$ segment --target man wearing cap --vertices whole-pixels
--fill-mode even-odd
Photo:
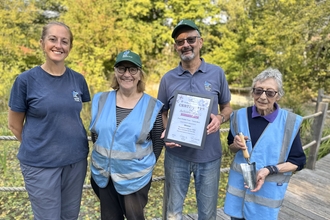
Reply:
[[[118,53],[115,63],[113,78],[111,86],[113,90],[109,92],[104,92],[98,93],[93,97],[92,104],[92,117],[90,128],[94,145],[91,157],[91,171],[92,177],[91,182],[94,190],[100,199],[101,215],[102,220],[114,219],[119,220],[140,220],[144,219],[144,209],[148,200],[148,193],[151,185],[153,169],[164,145],[161,136],[163,129],[162,117],[160,111],[163,104],[158,100],[144,93],[145,87],[145,75],[142,69],[142,63],[139,55],[129,50]]]
[[[224,72],[219,66],[207,63],[200,56],[200,51],[203,45],[203,41],[200,30],[192,20],[181,20],[176,26],[171,34],[175,42],[174,47],[181,60],[178,66],[168,72],[162,77],[159,88],[158,99],[164,103],[162,113],[164,126],[166,129],[168,118],[168,114],[173,102],[173,98],[177,90],[193,93],[203,94],[213,98],[210,121],[206,128],[207,134],[204,145],[199,149],[177,144],[177,143],[165,142],[166,148],[165,159],[164,163],[165,169],[164,204],[164,208],[163,219],[182,219],[182,215],[183,205],[190,181],[191,174],[192,172],[194,177],[199,220],[209,220],[216,219],[221,157],[222,153],[219,128],[221,124],[228,120],[232,110],[230,103],[231,96]]]

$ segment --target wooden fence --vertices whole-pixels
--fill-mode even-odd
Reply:
[[[330,96],[325,95],[323,89],[319,89],[318,96],[316,106],[315,114],[303,117],[304,120],[310,118],[314,118],[313,125],[312,123],[313,140],[303,146],[304,150],[308,148],[310,148],[309,154],[306,166],[306,168],[314,170],[316,161],[317,161],[319,148],[322,142],[326,140],[330,139],[330,135],[323,137],[322,138],[323,132],[323,130],[329,116],[330,111],[328,109],[328,105],[330,100]]]

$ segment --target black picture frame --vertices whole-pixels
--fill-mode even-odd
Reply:
[[[210,121],[210,116],[214,97],[203,94],[201,94],[177,90],[174,96],[173,102],[171,107],[164,139],[165,142],[173,142],[179,144],[183,146],[195,148],[200,149],[204,149],[204,145],[206,136],[206,128]]]

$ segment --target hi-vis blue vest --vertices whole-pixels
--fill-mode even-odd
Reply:
[[[151,179],[156,160],[153,150],[152,141],[147,139],[149,133],[152,129],[157,116],[163,104],[156,99],[146,94],[144,94],[131,112],[117,127],[116,122],[116,91],[99,93],[94,96],[92,103],[92,118],[90,130],[98,135],[91,154],[91,173],[93,178],[99,187],[103,188],[107,186],[110,176],[117,192],[123,195],[130,194],[137,191],[145,186]]]
[[[238,151],[235,156],[230,169],[226,197],[224,205],[224,211],[227,215],[238,218],[244,218],[247,220],[276,220],[292,173],[290,172],[271,175],[267,176],[263,185],[259,191],[254,193],[244,187],[244,181],[240,164],[246,162],[243,156],[242,151]],[[293,142],[299,130],[302,121],[302,117],[282,109],[279,109],[279,113],[273,123],[269,123],[258,140],[253,149],[251,141],[247,141],[246,143],[250,156],[251,163],[255,162],[257,171],[268,165],[275,165],[281,163],[286,162]],[[234,112],[231,116],[231,130],[234,137],[240,131],[246,136],[250,137],[247,112],[246,108]]]

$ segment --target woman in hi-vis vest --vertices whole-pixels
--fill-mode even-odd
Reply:
[[[228,142],[230,150],[236,154],[232,163],[228,179],[228,183],[226,197],[224,207],[224,212],[231,217],[232,220],[242,219],[251,220],[276,220],[285,195],[292,172],[302,169],[306,162],[306,158],[301,143],[299,131],[302,120],[302,117],[281,108],[277,103],[284,94],[282,86],[282,74],[276,69],[268,68],[262,72],[253,80],[251,93],[254,100],[254,105],[249,107],[240,109],[232,113],[230,123],[230,131],[228,135]],[[249,162],[251,167],[255,162],[256,172],[256,185],[254,189],[249,189],[243,179],[244,167],[240,165]],[[243,153],[246,149],[249,154],[249,159],[247,162]],[[245,137],[241,139],[239,132],[242,132]]]
[[[94,144],[91,156],[91,182],[94,190],[100,199],[101,213],[101,220],[107,220],[111,219],[120,220],[144,220],[144,209],[148,200],[148,192],[151,185],[153,169],[164,145],[163,140],[160,138],[163,131],[162,117],[160,111],[163,105],[160,101],[145,93],[145,74],[142,70],[142,63],[139,55],[129,50],[127,50],[118,54],[115,62],[113,79],[111,86],[113,91],[97,93],[93,98],[92,103],[92,117],[90,128]]]

